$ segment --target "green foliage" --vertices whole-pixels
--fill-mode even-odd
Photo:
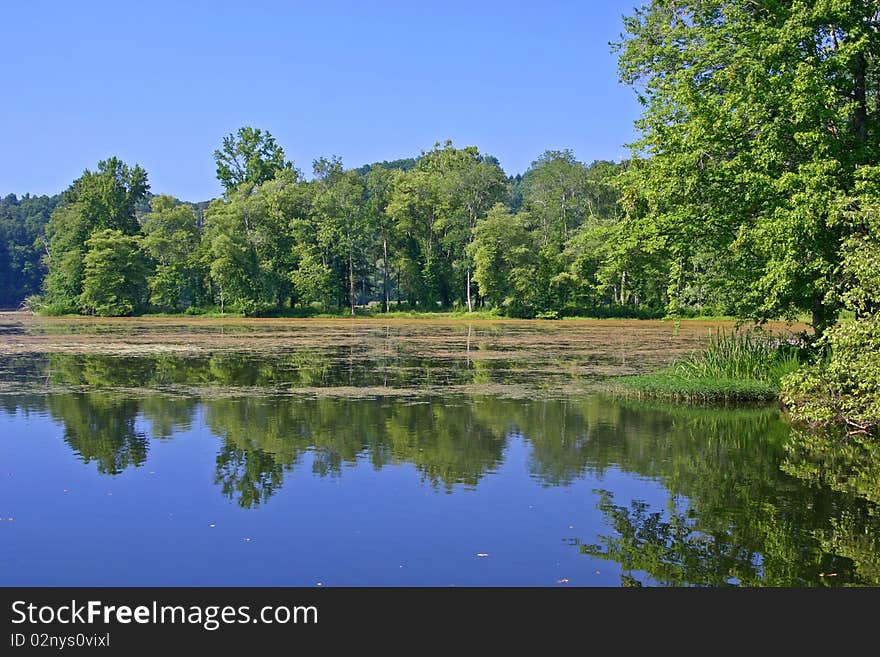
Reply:
[[[206,213],[202,238],[201,265],[207,271],[222,312],[227,306],[233,310],[253,314],[288,301],[293,291],[289,272],[293,268],[294,240],[290,222],[305,211],[298,174],[291,170],[279,171],[278,176],[252,189],[243,187],[230,192],[223,198],[212,202]]]
[[[269,132],[245,126],[239,129],[236,134],[230,134],[224,138],[220,149],[215,150],[214,156],[217,166],[217,177],[228,193],[243,184],[254,187],[270,180],[281,170],[293,170],[293,164],[285,159],[283,149],[276,143],[274,138]]]
[[[19,198],[12,193],[0,199],[0,308],[17,308],[25,298],[39,292],[46,270],[42,260],[44,252],[44,231],[51,213],[61,200],[60,196],[31,196],[27,194]]]
[[[179,312],[198,300],[203,272],[198,257],[200,233],[195,210],[191,205],[180,203],[169,196],[154,196],[150,202],[151,212],[144,217],[142,247],[155,266],[148,278],[150,293],[150,305],[165,312]]]
[[[363,279],[365,270],[370,264],[369,254],[373,252],[376,235],[368,226],[365,179],[354,171],[345,171],[340,160],[335,158],[331,160],[319,159],[314,164],[315,181],[313,185],[312,210],[314,220],[318,226],[318,239],[322,253],[324,266],[337,271],[337,278],[344,290],[340,290],[339,299],[346,299],[351,315],[355,315],[355,308],[357,297],[357,281]]]
[[[828,331],[822,343],[828,354],[813,365],[791,375],[784,380],[782,398],[794,419],[814,425],[843,424],[855,431],[876,431],[880,423],[880,326],[880,318],[875,317],[841,325]]]
[[[533,287],[530,275],[534,271],[535,257],[527,227],[529,218],[523,213],[513,215],[500,203],[492,207],[484,218],[477,221],[473,240],[468,247],[468,253],[474,264],[474,280],[478,285],[479,293],[490,302],[513,313],[519,314],[528,304],[527,298]]]
[[[842,424],[854,431],[877,432],[880,421],[880,167],[867,167],[859,172],[856,191],[844,216],[851,234],[842,247],[841,282],[837,291],[842,304],[854,311],[855,320],[830,329],[820,342],[824,355],[817,362],[785,379],[782,398],[795,420],[812,425]]]
[[[84,260],[83,291],[78,304],[85,312],[101,316],[113,316],[130,315],[140,311],[145,306],[147,298],[147,264],[138,237],[127,235],[118,230],[106,229],[95,231],[85,243],[86,253]]]
[[[671,398],[687,401],[755,401],[775,399],[779,393],[781,380],[800,366],[804,351],[797,341],[790,342],[781,338],[747,333],[726,333],[718,331],[710,337],[707,345],[702,351],[677,361],[667,368],[655,373],[625,378],[617,386],[622,393],[637,396]]]
[[[637,158],[626,176],[628,221],[647,249],[665,258],[671,311],[686,305],[688,290],[698,287],[725,301],[737,314],[761,320],[809,313],[818,334],[832,323],[840,306],[832,293],[841,259],[840,247],[850,233],[841,222],[840,201],[851,192],[857,168],[878,162],[880,106],[873,102],[880,50],[876,2],[743,3],[730,0],[656,2],[641,7],[625,21],[625,32],[619,44],[621,80],[636,87],[646,110],[638,124],[642,136],[634,146]]]
[[[44,283],[47,302],[54,308],[72,312],[78,311],[84,290],[85,260],[88,250],[86,243],[95,231],[109,230],[127,236],[138,234],[140,228],[135,211],[149,189],[146,172],[138,166],[131,168],[114,157],[98,163],[96,172],[86,170],[81,177],[74,181],[64,194],[62,204],[53,211],[46,228],[48,273]]]
[[[401,244],[398,257],[402,281],[412,300],[423,306],[450,306],[456,300],[463,301],[472,309],[471,288],[473,266],[467,248],[478,220],[504,196],[506,178],[494,158],[483,156],[476,147],[455,148],[449,140],[441,146],[438,142],[432,150],[421,155],[414,170],[395,173],[386,212],[395,222]]]

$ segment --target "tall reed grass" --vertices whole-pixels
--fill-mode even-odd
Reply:
[[[628,396],[664,398],[687,401],[767,401],[778,397],[781,378],[799,368],[805,349],[797,339],[743,332],[727,332],[718,330],[711,334],[705,347],[700,351],[678,360],[656,373],[624,378],[616,389]]]
[[[800,355],[803,349],[798,341],[786,339],[778,336],[771,336],[749,333],[727,332],[716,330],[702,351],[679,360],[672,365],[671,372],[684,378],[719,377],[734,379],[748,379],[769,382],[778,384],[783,376],[797,369],[800,364]]]

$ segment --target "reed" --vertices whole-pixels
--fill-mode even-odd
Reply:
[[[804,348],[800,341],[783,337],[741,332],[728,332],[717,330],[709,338],[705,347],[700,351],[679,359],[658,372],[625,378],[619,381],[615,389],[626,396],[664,398],[683,401],[706,402],[725,401],[768,401],[778,397],[782,377],[796,370],[802,363]]]

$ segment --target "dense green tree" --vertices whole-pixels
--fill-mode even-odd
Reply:
[[[334,158],[330,160],[321,158],[314,163],[313,210],[317,222],[321,227],[323,241],[334,247],[336,262],[340,264],[343,271],[338,277],[340,287],[345,287],[345,293],[338,296],[346,299],[352,316],[354,316],[357,297],[357,282],[364,278],[366,269],[370,264],[376,235],[369,231],[366,200],[367,192],[364,179],[354,171],[344,171],[341,160]]]
[[[397,242],[393,220],[386,211],[390,199],[392,180],[392,174],[388,168],[378,165],[374,165],[364,172],[367,198],[366,203],[367,223],[376,234],[376,238],[381,245],[382,291],[382,301],[385,312],[390,311],[390,293],[391,289],[389,252],[397,246]]]
[[[473,240],[468,248],[470,256],[474,264],[474,279],[478,285],[480,294],[496,306],[507,309],[512,314],[521,316],[530,314],[534,303],[533,295],[537,292],[533,284],[535,261],[534,245],[528,229],[529,219],[527,213],[511,214],[504,205],[498,203],[476,224]]]
[[[221,308],[228,307],[247,314],[255,314],[273,307],[280,307],[292,297],[291,269],[294,256],[293,235],[290,224],[292,216],[303,212],[298,171],[289,169],[278,172],[278,176],[255,187],[243,186],[231,191],[223,198],[213,202],[206,213],[202,249],[203,263],[215,288]]]
[[[245,183],[252,187],[259,185],[275,177],[276,173],[282,170],[293,168],[293,164],[285,159],[284,151],[275,141],[274,137],[267,131],[246,126],[241,128],[234,134],[230,134],[224,137],[222,146],[213,153],[217,166],[217,178],[228,192]]]
[[[142,247],[152,261],[153,267],[148,279],[151,305],[166,312],[179,312],[197,301],[201,285],[202,273],[198,257],[200,231],[195,210],[191,205],[178,202],[170,196],[160,195],[152,198],[150,202],[151,212],[144,217]]]
[[[80,296],[79,305],[84,312],[101,316],[119,316],[135,314],[145,308],[148,297],[147,273],[148,267],[139,237],[127,235],[118,230],[105,229],[93,232],[85,244],[85,255],[83,263],[83,290]]]
[[[451,305],[453,300],[462,300],[472,309],[470,296],[472,265],[467,251],[476,223],[505,193],[505,176],[494,158],[481,155],[476,147],[457,149],[448,141],[421,155],[415,169],[395,175],[387,211],[395,221],[402,240],[401,265],[408,294],[429,307]]]
[[[552,244],[559,246],[568,238],[570,232],[582,223],[588,207],[587,198],[587,171],[584,165],[577,161],[570,150],[563,151],[547,151],[533,163],[522,179],[523,191],[523,204],[529,211],[536,224],[538,244],[542,248]]]
[[[473,232],[479,219],[504,196],[506,179],[496,159],[490,156],[482,156],[476,146],[457,150],[448,141],[441,150],[436,149],[428,155],[430,170],[436,170],[440,175],[442,210],[439,228],[446,232],[443,242],[451,255],[454,270],[465,272],[464,280],[465,300],[468,311],[473,311],[472,290],[472,275],[473,265],[467,249],[473,238]]]
[[[0,308],[18,308],[27,296],[39,294],[46,271],[43,261],[45,228],[51,213],[61,200],[60,196],[33,196],[26,194],[19,199],[14,193],[0,199]]]
[[[838,201],[853,189],[855,169],[878,161],[880,106],[876,101],[880,37],[877,2],[869,0],[838,2],[748,3],[731,0],[657,0],[644,5],[625,21],[625,32],[619,44],[621,79],[635,86],[646,109],[638,124],[641,135],[634,147],[638,160],[628,173],[630,188],[641,197],[629,217],[669,260],[668,286],[672,309],[676,309],[699,257],[722,263],[726,275],[709,282],[729,289],[739,314],[761,320],[810,313],[817,334],[831,325],[840,306],[831,293],[840,261],[840,247],[849,232],[841,221]]]
[[[140,228],[136,215],[136,208],[145,196],[149,188],[145,171],[138,166],[131,168],[115,157],[98,163],[96,172],[87,170],[64,192],[62,204],[53,211],[46,229],[48,274],[45,280],[46,300],[60,309],[71,311],[81,309],[80,302],[83,291],[84,264],[88,249],[86,243],[94,231],[103,230],[117,231],[120,235],[129,236],[137,234]]]
[[[880,167],[864,167],[857,174],[856,194],[846,203],[844,218],[849,236],[842,246],[838,285],[839,301],[856,316],[854,321],[841,324],[828,330],[820,344],[824,348],[816,362],[787,377],[783,383],[782,398],[795,420],[813,425],[845,425],[853,432],[877,433],[880,428]]]

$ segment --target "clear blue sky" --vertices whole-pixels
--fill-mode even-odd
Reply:
[[[215,1],[83,2],[4,2],[0,59],[4,92],[0,108],[0,193],[55,193],[110,154],[146,167],[154,193],[169,193],[186,200],[203,200],[220,195],[212,154],[225,135],[246,124],[269,130],[297,166],[309,174],[315,157],[339,155],[347,166],[414,155],[447,138],[497,156],[508,173],[523,172],[543,150],[570,148],[584,161],[625,158],[639,109],[632,91],[617,82],[616,59],[607,45],[621,32],[621,15],[630,12],[636,0],[379,2]]]

